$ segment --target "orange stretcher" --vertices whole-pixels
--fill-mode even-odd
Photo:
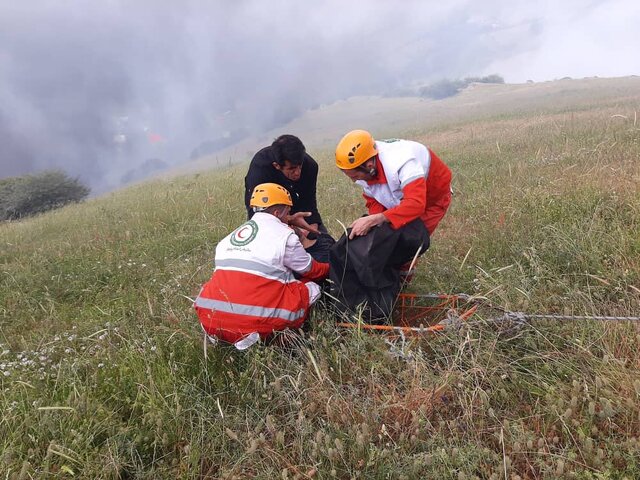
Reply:
[[[429,294],[399,293],[392,317],[387,324],[375,324],[344,322],[337,323],[338,327],[351,328],[367,331],[376,331],[410,335],[418,335],[442,331],[454,323],[458,324],[470,318],[478,309],[479,303],[466,294]]]

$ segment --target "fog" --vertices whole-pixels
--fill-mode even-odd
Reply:
[[[99,193],[227,145],[235,141],[285,124],[304,110],[354,95],[389,95],[407,86],[443,79],[498,73],[508,82],[538,81],[569,76],[616,76],[640,73],[640,57],[636,51],[640,41],[640,7],[633,1],[498,2],[446,1],[334,1],[317,2],[271,1],[194,1],[176,2],[105,0],[101,2],[62,0],[17,2],[3,1],[0,5],[0,178],[58,167],[81,179]]]

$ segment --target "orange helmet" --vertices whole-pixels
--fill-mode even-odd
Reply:
[[[340,141],[336,148],[336,166],[341,169],[347,170],[353,169],[363,164],[368,160],[378,154],[377,150],[373,137],[368,131],[362,130],[353,130],[345,135]]]
[[[250,206],[258,208],[267,208],[274,205],[285,205],[292,206],[292,200],[289,191],[285,188],[278,184],[272,183],[264,183],[256,186],[253,191],[250,200]]]

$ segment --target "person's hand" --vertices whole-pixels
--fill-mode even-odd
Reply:
[[[298,212],[287,217],[287,223],[291,226],[297,227],[302,229],[316,234],[320,234],[317,224],[308,224],[305,219],[313,214],[310,212]]]
[[[296,226],[292,226],[292,227],[305,250],[315,244],[318,241],[315,239],[308,238],[309,232],[300,228]]]
[[[351,230],[349,237],[350,240],[357,236],[363,236],[367,234],[372,228],[385,222],[386,222],[386,217],[381,213],[377,213],[379,214],[370,215],[359,218],[353,222],[350,226]]]

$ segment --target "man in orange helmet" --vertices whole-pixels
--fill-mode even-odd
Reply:
[[[218,243],[215,256],[215,270],[211,278],[202,288],[194,304],[203,328],[209,337],[235,344],[238,349],[246,348],[261,338],[269,338],[275,331],[300,328],[309,314],[311,306],[320,296],[320,286],[313,281],[322,280],[328,276],[329,265],[315,260],[306,252],[294,230],[286,223],[296,219],[289,214],[293,203],[289,192],[282,186],[272,183],[265,183],[254,187],[250,203],[255,215]],[[297,280],[294,273],[302,279]]]
[[[451,200],[451,171],[447,166],[432,150],[417,142],[398,139],[375,141],[369,132],[362,130],[355,130],[346,134],[339,142],[336,149],[336,165],[354,182],[362,187],[369,215],[355,220],[352,224],[351,237],[366,235],[370,229],[383,223],[389,223],[393,229],[398,229],[415,219],[420,218],[431,236],[449,207]]]
[[[385,226],[405,237],[390,251],[387,265],[392,265],[400,271],[400,275],[406,282],[411,280],[413,272],[409,270],[416,251],[422,253],[428,248],[430,238],[449,207],[451,200],[451,171],[432,150],[417,142],[398,139],[375,141],[369,131],[355,130],[348,133],[341,139],[336,148],[336,164],[346,176],[362,187],[368,214],[352,222],[349,239],[365,236],[376,226]],[[403,252],[411,247],[413,252]],[[371,242],[381,242],[372,238]],[[400,261],[401,265],[393,264]]]

